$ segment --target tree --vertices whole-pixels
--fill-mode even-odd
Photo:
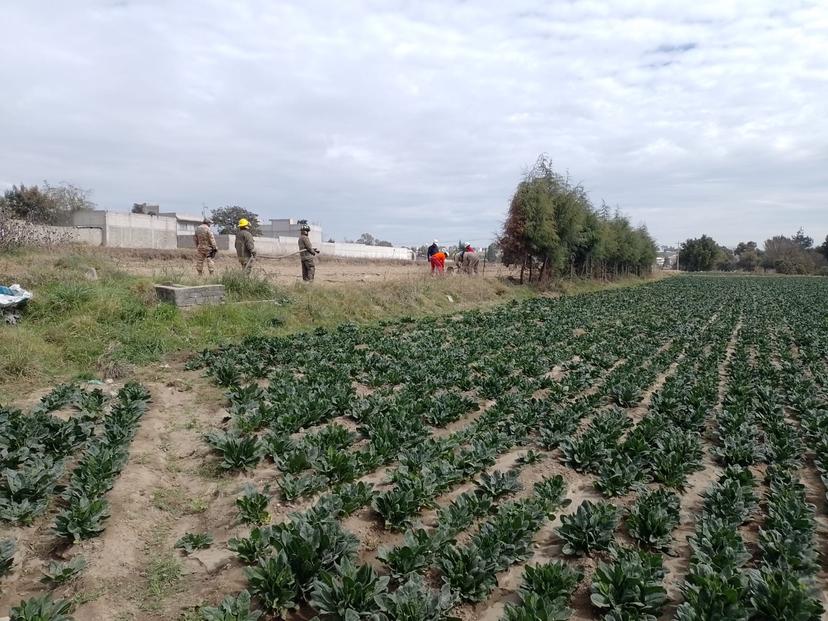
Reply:
[[[23,220],[31,223],[55,225],[66,224],[68,217],[73,212],[84,209],[92,209],[95,205],[89,199],[90,191],[81,189],[73,185],[64,183],[54,187],[45,180],[42,186],[14,186],[5,192],[0,202],[0,209],[11,218]]]
[[[720,256],[720,246],[711,238],[703,234],[700,238],[694,239],[687,239],[680,247],[678,260],[680,268],[685,271],[709,271],[714,269],[717,258]]]
[[[717,249],[717,253],[714,262],[714,269],[721,271],[732,271],[736,269],[737,261],[734,252],[725,246],[719,245]]]
[[[802,250],[810,250],[813,246],[813,239],[805,234],[804,229],[800,228],[793,237],[793,241],[799,245]]]
[[[571,183],[568,177],[556,173],[545,156],[541,156],[519,184],[512,198],[498,243],[504,264],[521,266],[521,283],[528,269],[530,282],[535,274],[538,280],[545,280],[555,276],[616,276],[633,273],[640,274],[651,270],[656,258],[656,246],[645,227],[633,228],[618,210],[612,216],[608,206],[604,203],[599,211],[593,207],[583,187]]]
[[[376,237],[369,233],[362,233],[355,243],[367,245],[372,246],[393,247],[392,243],[388,241],[382,240]]]
[[[64,182],[56,186],[49,184],[48,181],[43,181],[43,190],[55,203],[60,211],[68,213],[84,210],[90,210],[95,208],[96,204],[91,201],[90,197],[92,193],[91,190],[81,188],[72,184]]]
[[[736,268],[747,271],[755,271],[762,261],[761,252],[758,248],[756,242],[750,241],[748,242],[740,242],[735,249],[735,254],[737,259]]]
[[[249,231],[255,236],[261,236],[261,227],[258,215],[251,211],[236,205],[232,205],[212,210],[212,221],[219,229],[219,234],[235,234],[238,230],[238,223],[240,219],[247,219],[250,223]]]
[[[826,260],[828,260],[828,235],[826,235],[825,240],[823,244],[817,248],[817,251],[823,255]]]
[[[815,270],[815,252],[807,248],[806,243],[810,240],[808,247],[813,243],[811,238],[806,238],[800,229],[792,239],[782,235],[775,236],[765,241],[764,246],[764,256],[763,266],[784,274],[808,274]]]
[[[486,260],[489,262],[494,262],[498,260],[500,249],[496,242],[489,245],[486,250]]]

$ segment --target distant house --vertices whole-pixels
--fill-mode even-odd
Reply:
[[[167,212],[157,214],[161,217],[168,217],[175,218],[177,222],[177,231],[178,235],[194,234],[196,229],[203,221],[203,216],[188,214],[182,214],[174,212]]]

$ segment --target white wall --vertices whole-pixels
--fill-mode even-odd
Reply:
[[[143,214],[121,213],[95,210],[97,211],[81,211],[73,213],[73,224],[77,227],[100,227],[103,231],[103,245],[110,247],[167,249],[176,249],[178,245],[177,222],[174,217],[153,216]]]
[[[315,245],[321,251],[323,257],[383,260],[403,260],[410,261],[414,260],[414,253],[410,249],[404,248],[373,246],[359,244],[335,242]],[[279,257],[298,253],[298,237],[255,237],[255,246],[257,253],[263,256]],[[235,252],[235,235],[215,235],[217,246],[221,251]],[[179,235],[178,240],[178,248],[194,248],[194,243],[191,235]]]
[[[384,260],[388,259],[393,260],[399,260],[414,261],[414,252],[406,248],[376,246],[372,246],[360,244],[335,242],[336,243],[322,243],[320,249],[324,255],[342,258],[348,258]]]

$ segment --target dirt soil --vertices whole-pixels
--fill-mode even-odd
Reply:
[[[336,259],[318,256],[314,281],[321,283],[371,282],[417,278],[429,273],[430,269],[426,262],[378,261]],[[116,252],[111,255],[119,268],[133,275],[163,278],[181,275],[190,278],[197,277],[195,270],[195,256],[183,251],[166,254],[157,252],[146,255],[133,252]],[[289,284],[301,282],[301,269],[298,257],[294,256],[282,259],[261,257],[257,259],[254,271],[267,277],[277,284]],[[235,256],[223,251],[216,260],[216,272],[220,275],[223,271],[240,269]],[[482,262],[480,276],[495,278],[509,276],[512,272],[498,263],[487,263],[484,272]],[[446,278],[455,274],[453,270],[445,273]]]

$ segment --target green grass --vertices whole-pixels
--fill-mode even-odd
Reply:
[[[246,277],[240,272],[229,272],[211,281],[224,283],[229,303],[183,311],[171,305],[156,303],[152,279],[120,272],[112,258],[88,252],[78,254],[67,251],[58,255],[42,252],[6,254],[0,261],[0,283],[18,282],[35,293],[19,326],[0,326],[0,394],[13,398],[66,379],[118,378],[130,375],[136,367],[251,336],[285,334],[321,326],[332,326],[347,321],[369,322],[386,318],[448,313],[534,295],[534,290],[489,279],[448,278],[434,279],[421,277],[380,282],[317,286],[294,285],[280,288],[261,276]],[[194,278],[172,272],[158,280],[189,284]],[[98,280],[89,280],[86,275],[94,267]]]

